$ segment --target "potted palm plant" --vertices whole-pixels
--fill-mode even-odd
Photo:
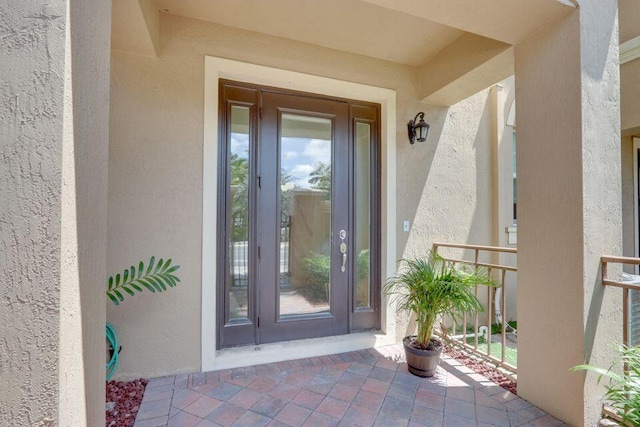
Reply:
[[[401,260],[400,272],[389,280],[385,286],[385,293],[396,301],[398,310],[415,314],[418,334],[405,337],[403,341],[409,371],[415,375],[425,377],[434,376],[443,348],[443,342],[432,336],[434,327],[439,317],[443,315],[450,315],[457,319],[462,313],[469,313],[475,310],[482,311],[483,307],[473,292],[476,285],[494,286],[495,282],[491,279],[486,269],[480,268],[466,270],[445,259],[435,252],[431,250],[426,258],[406,259]]]

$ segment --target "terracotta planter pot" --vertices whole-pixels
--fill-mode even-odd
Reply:
[[[408,367],[408,370],[414,375],[422,377],[430,377],[435,375],[443,348],[442,346],[435,350],[428,350],[416,349],[410,345],[412,336],[408,336],[403,339],[403,343]]]

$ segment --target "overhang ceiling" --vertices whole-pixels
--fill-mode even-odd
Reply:
[[[161,54],[158,42],[160,32],[159,13],[168,13],[332,49],[415,67],[420,75],[416,90],[418,99],[436,105],[450,105],[513,74],[513,45],[530,35],[538,28],[560,19],[575,10],[573,0],[113,0],[112,27],[112,49],[147,55]]]
[[[266,1],[246,0],[157,0],[157,6],[166,12],[284,38],[413,66],[420,66],[461,35],[462,31],[418,17],[357,0],[317,0],[311,1],[289,0],[270,0]]]

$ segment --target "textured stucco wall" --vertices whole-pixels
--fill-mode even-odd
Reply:
[[[105,328],[106,314],[105,303],[107,199],[108,169],[110,24],[111,1],[107,0],[72,0],[67,3],[66,52],[62,176],[61,259],[59,381],[59,426],[97,426],[104,422]]]
[[[48,1],[45,7],[41,1],[9,0],[0,4],[0,192],[2,199],[0,206],[0,385],[0,425],[55,425],[58,411],[58,373],[60,281],[61,209],[61,176],[63,117],[63,90],[65,70],[65,1]]]
[[[95,285],[104,281],[106,258],[106,203],[108,128],[109,23],[110,2],[101,0],[52,1],[46,2],[9,0],[0,7],[0,195],[0,366],[0,426],[97,425],[104,419],[104,290]]]
[[[491,244],[491,202],[487,196],[491,190],[490,114],[487,103],[488,90],[450,108],[433,108],[417,101],[417,70],[411,67],[162,13],[160,31],[160,53],[157,59],[112,51],[109,189],[109,230],[108,272],[113,274],[135,262],[153,255],[174,258],[181,266],[179,287],[162,294],[142,294],[130,297],[120,306],[107,305],[108,320],[115,324],[124,347],[118,376],[156,376],[173,372],[198,370],[200,366],[200,310],[215,310],[210,303],[201,304],[202,180],[204,56],[210,55],[397,90],[397,209],[398,257],[422,254],[435,240],[485,244]],[[431,126],[429,142],[411,146],[406,139],[406,123],[423,109]],[[403,219],[411,220],[412,232],[402,233]],[[398,334],[406,333],[406,322],[399,321]]]
[[[612,289],[605,290],[600,283],[600,257],[606,253],[621,254],[622,250],[619,87],[617,1],[584,0],[572,16],[547,28],[516,46],[516,98],[518,117],[518,241],[518,312],[519,316],[518,365],[518,394],[572,425],[593,425],[598,416],[603,388],[596,388],[596,376],[570,372],[568,368],[586,362],[608,367],[612,357],[611,344],[621,341],[620,293]]]

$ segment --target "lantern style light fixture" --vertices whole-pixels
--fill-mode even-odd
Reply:
[[[409,121],[408,126],[408,134],[411,145],[417,141],[422,142],[426,141],[430,125],[424,121],[424,112],[419,112],[412,121]],[[420,119],[418,123],[418,118]]]

